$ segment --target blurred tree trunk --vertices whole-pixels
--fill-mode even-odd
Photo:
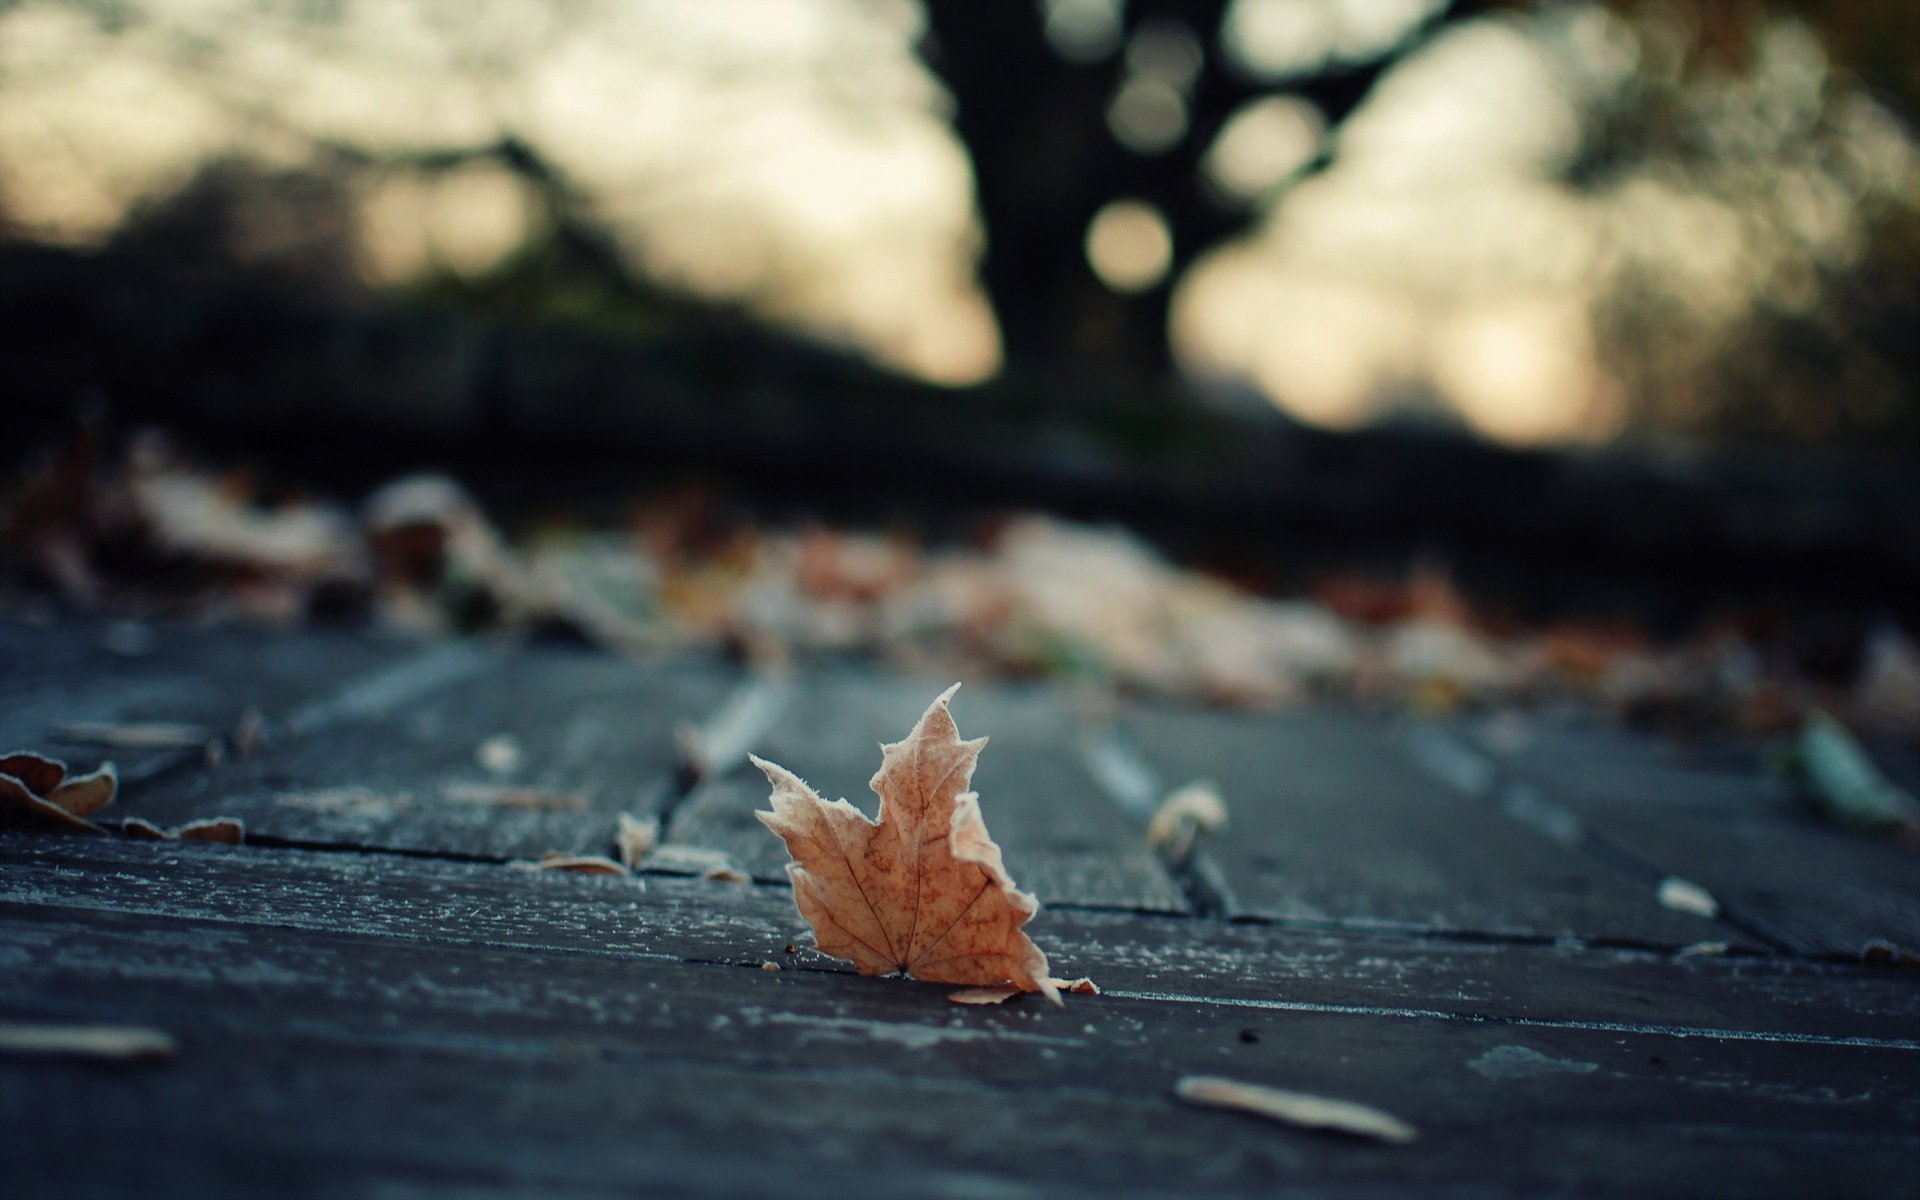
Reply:
[[[956,98],[955,128],[972,157],[978,209],[987,235],[980,276],[998,318],[1007,362],[1015,367],[1066,361],[1157,378],[1172,370],[1168,320],[1173,289],[1186,269],[1205,251],[1246,228],[1257,212],[1216,195],[1203,177],[1202,162],[1222,128],[1248,101],[1283,91],[1316,104],[1331,130],[1360,105],[1381,75],[1423,37],[1415,36],[1376,61],[1331,67],[1278,88],[1250,79],[1227,60],[1218,37],[1229,0],[1128,0],[1119,49],[1096,62],[1073,62],[1059,55],[1046,38],[1039,4],[1020,0],[928,0],[929,40],[925,55]],[[1178,141],[1159,153],[1136,153],[1108,130],[1107,108],[1128,75],[1124,48],[1143,27],[1184,28],[1202,57],[1187,95],[1187,125]],[[1151,203],[1165,218],[1173,245],[1170,269],[1156,285],[1130,295],[1107,288],[1085,257],[1086,230],[1102,206],[1122,198]],[[1481,10],[1479,2],[1463,0],[1448,7],[1425,31]]]

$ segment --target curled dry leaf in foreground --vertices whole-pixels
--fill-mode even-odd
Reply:
[[[63,762],[28,753],[19,752],[0,757],[0,825],[42,826],[100,832],[104,831],[88,817],[111,802],[117,789],[117,774],[113,763],[107,763],[88,775],[69,777]]]
[[[784,841],[793,860],[788,868],[799,913],[809,922],[822,952],[850,961],[865,976],[903,971],[920,980],[983,987],[1006,985],[1042,993],[1059,1004],[1059,988],[1049,974],[1047,959],[1021,929],[1039,908],[1036,899],[1016,888],[982,822],[977,795],[965,791],[985,738],[962,742],[947,707],[958,684],[937,698],[903,741],[883,746],[883,763],[869,784],[880,799],[878,820],[871,820],[843,798],[830,805],[787,769],[754,757],[772,785],[772,811],[755,814]]]
[[[1187,1103],[1247,1112],[1292,1125],[1347,1134],[1397,1144],[1412,1142],[1418,1135],[1414,1127],[1388,1113],[1361,1104],[1216,1077],[1190,1076],[1178,1080],[1174,1094]]]

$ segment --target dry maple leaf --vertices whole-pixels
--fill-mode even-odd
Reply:
[[[937,698],[903,741],[882,746],[883,762],[869,785],[880,799],[878,820],[871,820],[844,799],[828,804],[790,770],[753,757],[772,785],[772,811],[755,815],[784,841],[793,860],[787,867],[799,913],[810,923],[821,951],[852,962],[864,976],[903,971],[920,980],[979,986],[1010,984],[1061,1003],[1044,955],[1020,929],[1038,910],[1034,897],[1016,888],[982,822],[976,794],[965,791],[985,738],[962,742],[947,709],[958,683]]]

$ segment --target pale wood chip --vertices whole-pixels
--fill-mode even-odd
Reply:
[[[1395,1116],[1365,1105],[1301,1092],[1288,1091],[1219,1077],[1187,1076],[1177,1082],[1174,1089],[1177,1098],[1192,1104],[1246,1112],[1296,1126],[1348,1134],[1401,1145],[1416,1139],[1418,1130]]]
[[[102,1060],[127,1061],[170,1058],[177,1054],[178,1045],[170,1035],[153,1029],[126,1026],[35,1024],[20,1022],[0,1022],[0,1055],[47,1057],[79,1057]]]

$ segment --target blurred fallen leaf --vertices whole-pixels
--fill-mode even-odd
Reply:
[[[178,1052],[178,1044],[172,1037],[158,1030],[129,1026],[38,1024],[8,1021],[0,1023],[0,1055],[27,1057],[70,1057],[109,1061],[132,1061],[173,1058]]]
[[[1676,876],[1668,876],[1659,882],[1656,894],[1659,904],[1671,910],[1713,919],[1719,915],[1720,907],[1716,898],[1708,891],[1699,885]]]
[[[87,818],[113,800],[118,784],[116,767],[108,762],[90,774],[69,777],[65,763],[22,751],[0,757],[0,825],[43,826],[101,833],[105,830]]]
[[[1218,1077],[1188,1076],[1176,1082],[1175,1096],[1191,1104],[1231,1109],[1306,1128],[1329,1131],[1396,1144],[1406,1144],[1418,1138],[1417,1130],[1401,1119],[1371,1106],[1299,1092],[1289,1091]]]
[[[1841,826],[1870,831],[1920,832],[1920,802],[1885,777],[1850,731],[1829,715],[1816,709],[1806,716],[1798,737],[1784,760],[1783,768],[1814,812]]]
[[[617,818],[615,839],[620,861],[630,869],[636,868],[639,864],[653,849],[658,840],[660,829],[660,822],[657,816],[639,818],[622,812]]]
[[[962,742],[947,708],[958,683],[936,698],[903,741],[882,746],[883,763],[869,784],[880,799],[878,820],[871,820],[844,799],[830,805],[789,770],[757,758],[751,759],[771,781],[771,811],[755,815],[785,843],[794,860],[787,866],[797,906],[823,952],[852,962],[862,975],[902,972],[927,981],[982,986],[1010,984],[1060,1002],[1045,956],[1021,929],[1039,908],[1036,899],[1015,887],[982,821],[976,794],[965,791],[985,739]]]
[[[1200,835],[1219,831],[1226,826],[1228,819],[1227,807],[1216,786],[1207,781],[1195,781],[1175,790],[1164,799],[1149,821],[1146,831],[1146,840],[1150,848],[1160,852],[1173,862],[1184,862]]]
[[[603,856],[550,853],[531,865],[537,870],[562,871],[589,874],[599,874],[625,876],[630,873],[623,865]]]

